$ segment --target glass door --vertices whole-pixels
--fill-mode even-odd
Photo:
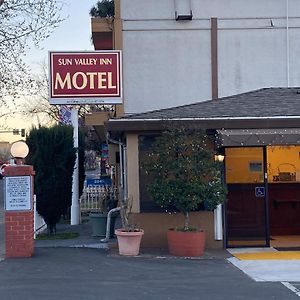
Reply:
[[[268,146],[267,149],[268,175],[268,196],[269,222],[271,242],[273,246],[282,244],[298,246],[300,245],[300,161],[300,146],[292,145],[280,146]]]
[[[266,192],[265,167],[264,163],[265,151],[264,147],[240,147],[236,148],[225,148],[225,178],[228,189],[228,200],[226,206],[226,229],[227,247],[269,246],[269,241],[267,219]]]

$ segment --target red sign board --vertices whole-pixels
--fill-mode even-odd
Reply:
[[[74,52],[49,52],[50,87],[50,104],[118,104],[122,103],[121,52],[113,50],[113,51]]]

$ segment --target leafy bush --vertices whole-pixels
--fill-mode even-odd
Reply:
[[[185,220],[183,230],[190,230],[189,225],[189,212],[198,209],[200,203],[204,203],[204,205],[207,209],[211,210],[224,201],[226,197],[226,189],[222,182],[219,163],[214,161],[214,153],[211,141],[203,131],[180,128],[178,129],[171,129],[163,132],[161,136],[157,138],[148,156],[147,160],[143,165],[144,171],[151,176],[150,184],[148,185],[148,189],[153,199],[162,207],[168,209],[174,207],[185,215]]]

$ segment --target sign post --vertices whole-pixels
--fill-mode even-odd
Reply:
[[[50,81],[49,90],[49,100],[50,104],[58,105],[87,104],[122,104],[122,81],[121,56],[121,52],[117,50],[109,51],[77,52],[49,52],[49,77]]]
[[[71,215],[71,225],[78,225],[80,222],[80,215],[79,194],[79,159],[78,152],[77,150],[76,155],[75,165],[74,167],[72,185],[72,194]],[[71,111],[71,122],[73,126],[73,132],[74,148],[78,148],[79,143],[78,136],[78,110],[74,108]]]
[[[34,222],[33,199],[33,179],[34,171],[32,166],[26,165],[16,165],[12,166],[7,166],[4,171],[5,181],[5,229],[6,251],[6,258],[23,257],[31,257],[34,251]]]
[[[66,52],[49,52],[49,103],[55,105],[76,105],[99,104],[122,104],[122,64],[121,51],[117,50],[106,51]],[[75,225],[79,224],[80,218],[80,213],[78,181],[78,154],[77,154],[73,177],[71,215],[71,225]],[[78,148],[78,111],[72,108],[71,115],[71,122],[74,128],[74,147]]]

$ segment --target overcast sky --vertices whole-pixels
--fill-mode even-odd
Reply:
[[[58,51],[62,50],[66,51],[71,50],[93,50],[93,47],[91,43],[91,29],[89,12],[92,6],[96,4],[98,0],[62,0],[65,4],[61,15],[68,17],[58,28],[57,27],[50,37],[41,44],[42,50],[32,48],[27,53],[26,61],[31,65],[33,69],[36,69],[36,64],[44,61],[48,63],[48,51],[58,50]]]
[[[31,48],[26,53],[25,60],[31,67],[34,72],[41,72],[41,63],[45,62],[48,65],[48,51],[60,51],[77,50],[75,51],[88,50],[93,50],[93,47],[91,43],[91,28],[89,12],[91,8],[97,3],[97,0],[62,0],[65,4],[61,14],[67,18],[58,28],[57,27],[50,37],[41,44],[42,49]],[[28,130],[33,125],[27,120],[23,120],[19,117],[11,118],[7,120],[6,125],[11,128],[25,128]],[[7,133],[3,134],[0,134],[0,141],[8,141],[12,142],[20,139],[20,135],[14,135]]]

